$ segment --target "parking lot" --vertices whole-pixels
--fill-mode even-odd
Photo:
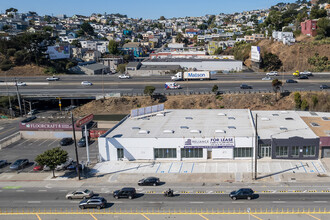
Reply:
[[[38,154],[40,154],[47,150],[60,146],[60,139],[22,139],[0,150],[0,160],[7,160],[8,164],[0,168],[0,173],[19,172],[35,172],[33,170],[34,164],[34,160]],[[10,164],[16,161],[18,159],[27,159],[30,161],[29,165],[18,171],[10,169]],[[90,142],[89,150],[90,158],[90,162],[95,163],[97,160],[98,150],[97,141]],[[66,146],[61,147],[68,152],[68,156],[74,160],[76,160],[75,153],[74,144]],[[87,158],[86,147],[78,148],[79,162],[86,162]],[[48,171],[39,171],[42,172],[50,172]]]

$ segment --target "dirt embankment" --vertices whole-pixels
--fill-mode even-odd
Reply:
[[[0,71],[0,76],[14,77],[36,76],[41,76],[46,75],[44,72],[44,67],[39,66],[32,64],[31,65],[17,66],[13,67],[9,70],[5,72],[1,70]]]
[[[166,109],[242,109],[249,108],[253,110],[294,110],[295,108],[294,94],[292,93],[287,96],[279,98],[277,102],[274,94],[263,94],[236,94],[212,95],[170,96],[166,97],[166,100],[161,101],[152,99],[149,97],[131,97],[111,98],[104,100],[99,100],[93,101],[75,109],[75,114],[81,116],[92,113],[95,114],[129,114],[131,109],[132,109],[154,105],[163,102]],[[328,92],[300,92],[302,100],[306,99],[309,105],[309,110],[326,112],[330,112],[330,97]],[[315,98],[316,97],[317,101],[315,104]]]
[[[276,42],[271,40],[263,40],[258,43],[258,46],[260,46],[262,54],[269,52],[275,54],[279,57],[283,64],[281,71],[287,72],[289,71],[293,71],[300,70],[298,71],[310,70],[314,67],[308,64],[308,58],[313,57],[317,52],[321,56],[328,56],[329,59],[330,44],[316,44],[312,37],[305,36],[301,36],[296,39],[296,43],[290,46],[284,44],[280,42]],[[249,61],[244,64],[249,65]]]

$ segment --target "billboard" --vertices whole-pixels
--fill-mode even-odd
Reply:
[[[235,146],[235,139],[232,137],[223,137],[219,138],[188,138],[184,140],[184,148],[234,148]]]
[[[48,48],[46,52],[51,60],[58,59],[66,59],[70,58],[70,46],[68,45],[66,46],[48,46]]]
[[[258,62],[260,62],[260,47],[258,46],[251,46],[251,61]]]

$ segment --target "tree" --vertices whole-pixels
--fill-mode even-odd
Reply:
[[[320,18],[327,17],[327,11],[324,9],[319,9],[319,7],[318,6],[314,6],[314,8],[313,6],[310,12],[310,19],[316,19]]]
[[[215,84],[212,88],[212,92],[215,93],[218,91],[218,86],[216,85]]]
[[[81,44],[79,40],[73,40],[71,44],[72,45],[78,48],[81,48]]]
[[[275,93],[276,100],[277,102],[277,92],[281,89],[282,85],[282,81],[277,80],[279,79],[276,79],[272,80],[272,86]]]
[[[219,47],[215,50],[214,55],[218,55],[222,53],[223,52],[222,47]]]
[[[64,150],[59,147],[58,147],[48,150],[41,154],[36,157],[35,160],[39,165],[45,166],[45,165],[49,167],[53,172],[53,178],[55,178],[55,168],[59,165],[66,162],[68,158],[68,152]]]
[[[109,51],[110,54],[114,55],[118,55],[119,53],[118,47],[118,43],[114,40],[110,40],[109,43],[108,47]]]
[[[274,71],[280,69],[281,65],[282,67],[282,62],[277,55],[270,53],[266,53],[263,58],[262,61],[261,65],[264,70],[269,71],[269,70]]]
[[[94,35],[94,30],[92,26],[87,22],[84,22],[81,26],[81,30],[83,30],[85,34],[92,35],[90,36]]]
[[[302,101],[301,100],[301,96],[299,92],[295,92],[294,94],[294,98],[295,104],[296,109],[300,109],[301,107]]]
[[[165,20],[167,19],[163,16],[160,16],[159,20]]]
[[[177,43],[182,43],[183,39],[183,37],[182,33],[179,32],[176,36],[176,38],[175,39]]]
[[[8,12],[15,12],[19,11],[15,8],[8,8],[10,9],[6,9],[5,13],[6,11],[6,15]]]
[[[309,109],[309,105],[306,99],[302,99],[304,100],[301,102],[301,110],[306,111]]]
[[[151,97],[154,92],[156,88],[153,86],[145,86],[144,90],[144,94],[147,95],[149,95]]]
[[[126,70],[126,64],[119,64],[117,67],[116,71],[122,73],[124,73]]]
[[[327,37],[330,37],[330,19],[328,18],[320,18],[317,23],[318,28],[317,31],[317,37],[320,39]]]

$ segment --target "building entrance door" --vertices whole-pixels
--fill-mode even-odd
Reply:
[[[260,156],[263,157],[270,157],[270,148],[272,147],[268,146],[261,146],[260,151]]]
[[[212,159],[212,151],[207,151],[207,159]]]

